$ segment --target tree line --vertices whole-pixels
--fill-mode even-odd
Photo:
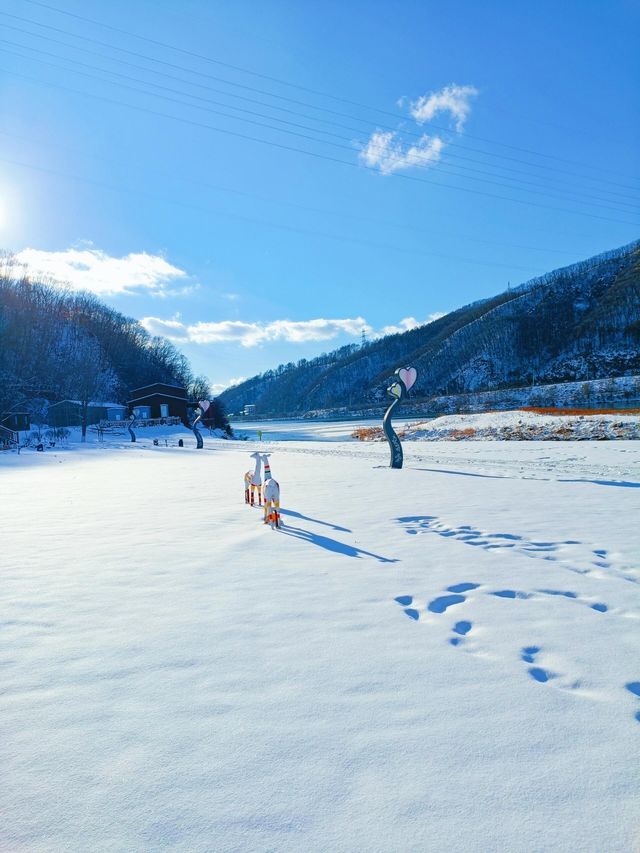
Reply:
[[[132,389],[159,382],[185,386],[191,400],[210,399],[211,392],[207,377],[194,376],[187,358],[165,339],[150,335],[139,322],[107,306],[90,293],[72,291],[53,283],[35,279],[9,256],[0,259],[0,413],[17,408],[43,418],[50,403],[65,399],[74,399],[86,407],[90,401],[126,403]],[[227,424],[222,405],[218,404],[212,410],[222,429]]]
[[[454,311],[433,322],[402,333],[393,334],[361,346],[351,345],[313,359],[287,364],[245,381],[221,394],[225,405],[237,412],[246,404],[256,404],[257,415],[299,415],[309,411],[342,407],[358,409],[386,401],[385,389],[395,368],[411,363],[418,371],[418,380],[411,394],[417,399],[539,384],[579,381],[640,373],[640,241],[621,248],[556,271]]]

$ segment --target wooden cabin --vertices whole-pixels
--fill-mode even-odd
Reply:
[[[187,391],[181,386],[176,386],[164,383],[153,383],[153,384],[132,390],[131,397],[128,401],[129,413],[142,420],[177,417],[184,423],[188,423],[189,412],[197,405],[189,401]]]

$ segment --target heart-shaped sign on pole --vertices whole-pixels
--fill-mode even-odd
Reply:
[[[202,401],[199,401],[198,405],[203,410],[201,411],[206,412],[210,406],[210,401],[206,400]]]
[[[383,422],[383,430],[389,444],[391,453],[391,460],[390,464],[392,468],[399,469],[403,467],[403,452],[401,442],[392,425],[392,416],[395,409],[405,397],[405,393],[415,384],[417,377],[417,372],[414,367],[396,369],[395,374],[399,381],[393,382],[387,390],[388,394],[394,398],[384,415]]]
[[[414,385],[417,378],[417,372],[415,368],[411,367],[412,368],[402,368],[397,371],[397,374],[404,384],[408,392],[413,385]]]

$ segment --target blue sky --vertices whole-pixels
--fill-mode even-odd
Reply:
[[[203,2],[90,2],[4,0],[0,16],[0,244],[36,269],[93,291],[118,310],[142,320],[150,331],[169,335],[215,386],[358,340],[363,325],[371,336],[428,319],[541,273],[638,238],[640,228],[639,7],[634,2],[454,2]]]

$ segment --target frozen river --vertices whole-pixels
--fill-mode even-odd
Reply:
[[[291,420],[257,421],[232,421],[232,426],[235,432],[246,435],[251,439],[257,439],[259,430],[262,430],[264,440],[293,441],[346,441],[351,440],[351,434],[359,427],[382,427],[382,417],[378,418],[354,420],[339,420],[333,421],[309,419]],[[420,422],[426,420],[417,418],[404,419],[400,416],[394,419],[394,424],[396,428],[409,424]]]

